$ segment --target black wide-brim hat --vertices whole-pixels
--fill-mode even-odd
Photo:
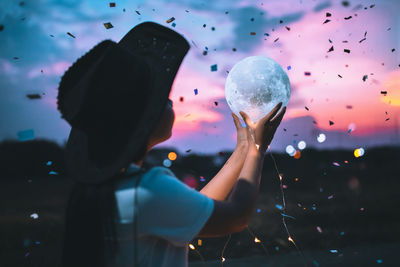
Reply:
[[[72,126],[67,143],[65,153],[65,159],[68,176],[79,182],[91,184],[101,183],[110,179],[129,166],[136,155],[141,152],[165,110],[174,79],[181,63],[190,48],[189,44],[185,38],[173,30],[153,22],[145,22],[135,26],[117,43],[110,40],[105,40],[99,43],[74,63],[64,74],[59,85],[58,106],[63,118]]]

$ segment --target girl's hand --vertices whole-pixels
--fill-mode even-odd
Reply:
[[[247,126],[248,132],[251,137],[249,140],[249,145],[254,147],[254,144],[259,151],[265,152],[272,140],[276,131],[276,130],[280,123],[286,111],[286,107],[282,108],[278,115],[277,113],[282,105],[282,102],[278,103],[266,116],[262,118],[257,122],[252,122],[248,115],[244,112],[240,110],[240,113]]]
[[[242,145],[246,147],[248,146],[248,138],[250,138],[248,135],[248,131],[246,128],[248,127],[242,127],[238,116],[232,112],[232,114],[231,112],[234,122],[235,126],[237,130],[237,144],[236,146]]]

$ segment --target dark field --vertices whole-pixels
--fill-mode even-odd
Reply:
[[[284,154],[274,154],[279,170],[282,175],[287,206],[286,214],[294,218],[286,217],[287,226],[300,252],[288,240],[288,236],[282,223],[282,212],[275,205],[283,205],[278,177],[269,154],[265,158],[261,185],[257,208],[247,230],[232,235],[223,253],[226,260],[223,266],[306,266],[400,266],[396,257],[400,247],[400,224],[398,187],[400,183],[400,148],[368,148],[363,157],[355,158],[352,151],[335,150],[323,151],[308,149],[304,150],[299,160]],[[1,174],[0,185],[0,266],[59,266],[62,248],[64,211],[71,183],[63,175],[62,149],[55,144],[45,141],[30,141],[22,143],[4,142],[0,145]],[[180,154],[170,167],[179,179],[192,174],[198,181],[198,190],[217,173],[232,152],[224,152],[216,155],[198,155],[191,153]],[[229,236],[203,239],[200,247],[196,238],[192,242],[197,251],[189,250],[190,266],[221,266],[221,253]],[[146,159],[146,166],[160,165],[172,149],[153,149]],[[256,244],[252,232],[262,242]],[[37,220],[29,217],[35,213],[39,214]],[[200,182],[200,176],[204,176],[206,182]],[[54,171],[58,173],[50,176],[49,171]],[[50,159],[53,165],[45,166]],[[201,261],[201,257],[205,260],[205,265]]]

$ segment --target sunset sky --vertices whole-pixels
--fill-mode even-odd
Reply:
[[[400,4],[399,0],[363,1],[314,1],[308,0],[240,1],[234,0],[226,1],[168,0],[134,1],[29,0],[25,1],[0,1],[0,141],[6,139],[18,139],[18,131],[33,129],[35,138],[46,138],[62,144],[67,140],[70,129],[69,124],[61,118],[56,106],[57,87],[63,73],[73,62],[101,40],[110,39],[117,42],[134,26],[145,21],[152,21],[173,29],[184,36],[192,45],[180,68],[173,85],[170,97],[174,102],[175,120],[172,137],[158,147],[174,147],[183,153],[187,150],[209,153],[233,149],[236,141],[236,130],[225,97],[225,82],[228,72],[235,63],[249,56],[262,55],[272,58],[282,66],[290,78],[292,93],[285,117],[274,138],[271,147],[276,150],[284,150],[286,146],[305,139],[308,147],[325,148],[346,148],[369,147],[379,145],[400,145],[400,18],[398,14]],[[325,143],[318,143],[316,137],[320,132],[327,135]],[[29,99],[26,94],[42,94],[42,99]],[[111,22],[114,28],[106,29],[103,23]],[[166,22],[170,17],[175,17],[174,26]],[[219,69],[212,73],[211,68],[215,63]],[[115,2],[115,7],[110,7],[109,2]],[[198,94],[194,95],[194,89],[198,89]],[[69,36],[67,32],[73,34],[76,38]],[[311,72],[309,77],[303,72]],[[333,51],[328,51],[333,45]],[[207,55],[202,54],[207,49]]]

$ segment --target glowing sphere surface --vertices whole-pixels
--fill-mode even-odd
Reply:
[[[270,112],[273,107],[281,101],[285,107],[288,103],[291,91],[289,78],[284,70],[277,62],[270,58],[265,56],[250,56],[236,63],[228,74],[225,85],[225,96],[230,109],[240,118],[239,110],[247,113],[252,121],[256,122]]]

